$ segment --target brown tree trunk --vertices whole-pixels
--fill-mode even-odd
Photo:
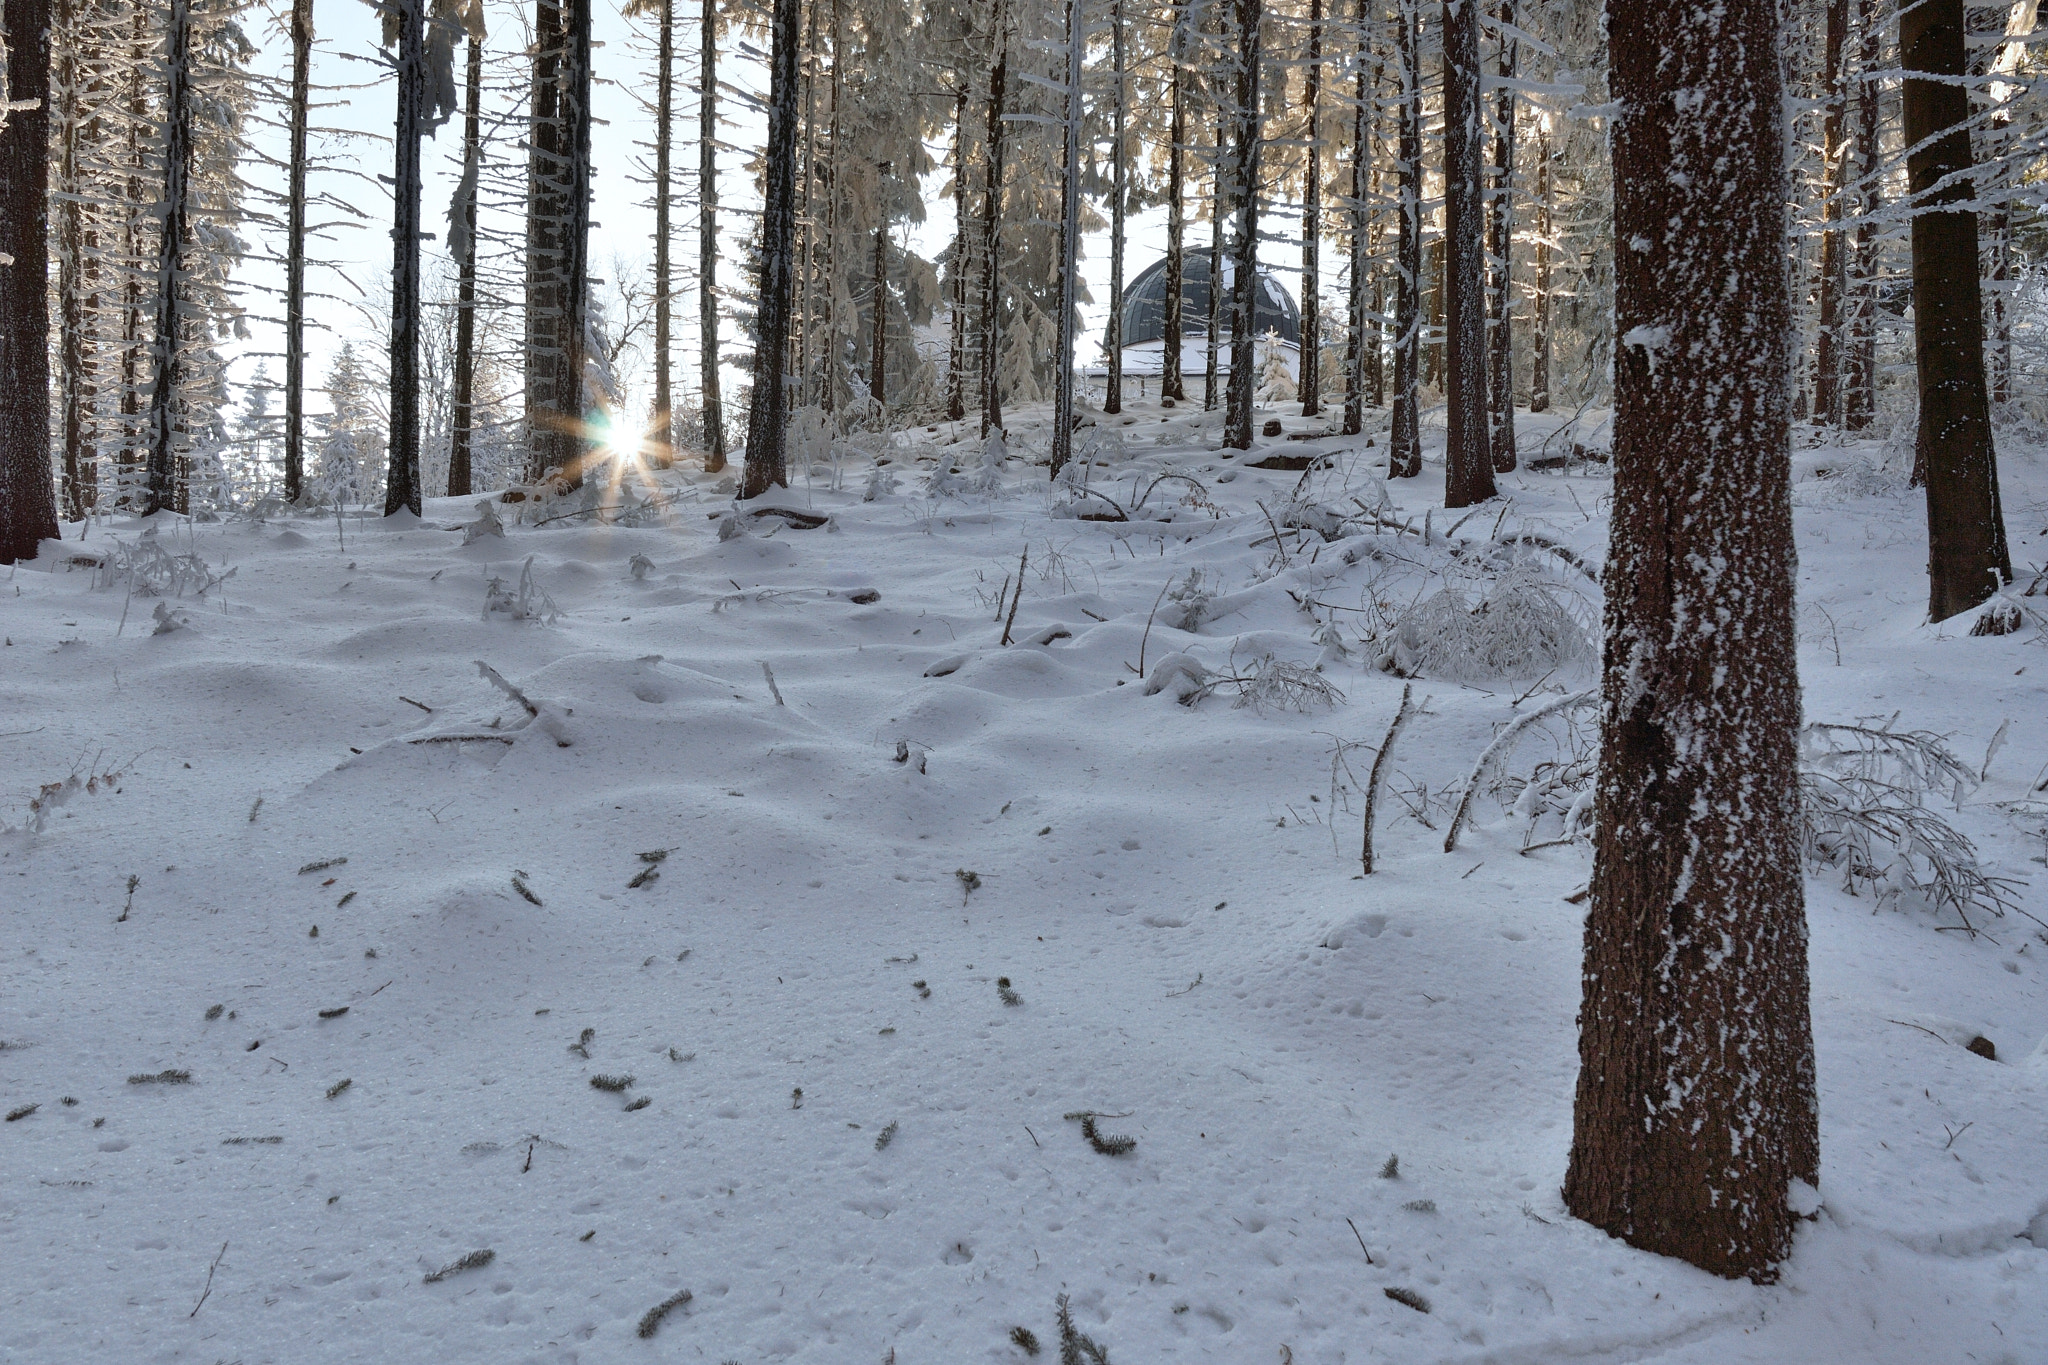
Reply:
[[[1419,57],[1420,0],[1395,0],[1399,78],[1397,148],[1399,218],[1396,264],[1392,411],[1389,438],[1389,478],[1418,477],[1421,471],[1419,424],[1419,391],[1422,350],[1421,290],[1423,262],[1421,235],[1422,168],[1421,161],[1421,103]]]
[[[52,83],[51,100],[62,115],[56,124],[60,146],[54,149],[59,213],[57,240],[59,320],[59,365],[62,514],[66,520],[82,520],[96,500],[97,464],[94,444],[96,300],[89,297],[87,278],[97,265],[88,259],[89,244],[79,148],[91,138],[85,111],[88,100],[86,68],[94,63],[88,47],[91,30],[81,24],[75,0],[58,0],[55,22],[58,31],[67,35]]]
[[[310,115],[310,52],[314,41],[313,0],[293,0],[289,29],[292,52],[291,96],[289,109],[285,318],[284,494],[286,502],[297,506],[304,497],[305,372],[306,226],[309,121]]]
[[[164,178],[161,196],[155,283],[155,308],[148,421],[147,476],[143,515],[175,509],[181,500],[180,463],[183,338],[186,330],[179,306],[183,296],[184,246],[188,235],[193,134],[191,100],[191,0],[170,0],[163,59],[165,81],[161,119]]]
[[[2011,577],[1986,392],[1976,215],[1967,208],[1943,208],[1971,199],[1968,94],[1959,78],[1965,74],[1964,0],[1922,0],[1900,16],[1906,144],[1913,149],[1907,168],[1916,211],[1912,220],[1913,293],[1919,402],[1914,481],[1925,483],[1929,536],[1930,618],[1941,621],[1984,601]]]
[[[955,90],[954,156],[955,235],[949,271],[950,328],[947,385],[947,414],[950,421],[960,421],[965,414],[965,369],[967,316],[968,202],[966,187],[967,159],[966,121],[970,92],[964,79]]]
[[[800,0],[774,0],[771,34],[770,86],[762,216],[756,339],[742,498],[758,497],[774,485],[787,486],[786,447],[788,397],[785,384],[793,288],[797,56],[799,45]]]
[[[1171,105],[1167,176],[1167,235],[1161,375],[1161,400],[1185,401],[1185,382],[1180,354],[1184,339],[1182,300],[1185,283],[1185,219],[1186,141],[1188,134],[1187,106],[1186,33],[1191,0],[1175,0],[1169,51]]]
[[[878,219],[874,235],[871,284],[869,390],[878,418],[886,411],[886,326],[888,299],[886,273],[887,217],[884,194],[883,201],[877,204]],[[885,162],[881,169],[881,180],[886,181],[888,168]]]
[[[12,257],[12,263],[0,267],[0,564],[34,559],[41,540],[59,536],[49,448],[49,381],[47,276],[50,16],[47,0],[6,0],[4,11],[9,99],[33,103],[9,113],[0,131],[0,252]]]
[[[668,467],[673,462],[675,419],[672,383],[673,367],[672,300],[673,296],[672,227],[673,177],[673,104],[676,13],[674,0],[659,0],[657,68],[654,207],[655,212],[653,265],[654,345],[653,399],[651,416],[652,462],[658,467]],[[472,71],[476,70],[478,47],[472,39]]]
[[[1486,289],[1482,74],[1479,53],[1480,18],[1478,0],[1445,0],[1443,29],[1445,234],[1446,508],[1459,508],[1486,501],[1495,495],[1489,428],[1486,362]]]
[[[388,349],[388,422],[385,515],[421,512],[419,330],[421,298],[421,248],[422,143],[427,116],[426,0],[393,0],[397,32],[393,195],[394,199],[392,292]]]
[[[719,255],[717,218],[718,196],[716,148],[718,130],[716,57],[716,0],[703,0],[701,8],[699,96],[699,286],[700,407],[706,450],[703,469],[710,474],[726,469],[727,457],[722,392],[717,273]]]
[[[1818,1136],[1800,854],[1793,539],[1789,491],[1790,312],[1783,182],[1784,130],[1776,0],[1727,0],[1715,8],[1612,5],[1608,11],[1613,130],[1615,240],[1648,244],[1616,255],[1615,508],[1609,553],[1596,849],[1585,948],[1574,1140],[1563,1194],[1571,1212],[1637,1247],[1681,1258],[1718,1275],[1770,1281],[1790,1249],[1796,1216],[1787,1203],[1791,1181],[1818,1182]]]
[[[1002,200],[1004,188],[1005,108],[1008,62],[1008,35],[1000,0],[995,0],[992,38],[995,48],[991,67],[985,131],[986,153],[982,232],[982,312],[979,328],[979,364],[982,389],[981,437],[985,440],[991,430],[1002,428],[999,346],[1000,341]]]
[[[468,496],[473,490],[473,455],[475,356],[475,321],[477,274],[477,181],[480,173],[483,42],[474,32],[469,37],[466,71],[464,134],[465,184],[469,187],[460,208],[464,229],[457,260],[458,284],[448,496]],[[666,369],[657,365],[657,412],[665,417]],[[664,258],[657,252],[657,307],[665,306],[659,296],[664,284]],[[665,420],[656,426],[665,451],[670,429]],[[658,329],[657,354],[666,359],[665,338]]]

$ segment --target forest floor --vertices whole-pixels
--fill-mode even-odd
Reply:
[[[1923,512],[1870,447],[1798,453],[1801,657],[1808,718],[1939,734],[1972,777],[1925,799],[2008,885],[2009,911],[1933,909],[1895,866],[1881,888],[1824,867],[1808,880],[1825,1201],[1776,1286],[1729,1283],[1614,1241],[1564,1213],[1587,845],[1560,840],[1586,779],[1591,713],[1531,727],[1447,856],[1443,841],[1473,762],[1505,721],[1592,683],[1598,589],[1534,533],[1598,566],[1610,486],[1598,463],[1503,475],[1504,500],[1455,530],[1440,507],[1442,470],[1383,486],[1364,440],[1267,440],[1247,458],[1220,452],[1213,418],[1141,400],[1082,441],[1112,464],[1090,476],[1132,519],[1047,486],[1043,466],[980,467],[979,442],[945,425],[807,474],[780,502],[830,515],[822,528],[746,516],[703,474],[654,474],[667,508],[630,527],[583,515],[463,541],[474,500],[435,501],[425,517],[102,523],[0,581],[0,852],[0,1358],[18,1362],[705,1361],[950,1365],[1057,1357],[1056,1298],[1114,1362],[2036,1362],[2048,1337],[2048,998],[2048,917],[2048,641],[2039,615],[1998,639],[1925,624]],[[2002,454],[2016,559],[2048,556],[2048,460],[2016,443]],[[1507,575],[1493,682],[1443,643],[1475,620],[1433,596]],[[1407,685],[1381,662],[1422,668],[1379,804],[1376,871],[1360,876],[1361,784]],[[1556,417],[1524,420],[1525,461],[1563,450]],[[1244,467],[1271,454],[1332,456],[1302,473]],[[1011,641],[998,614],[1029,546]],[[1018,444],[1043,443],[1044,414],[1024,412]]]

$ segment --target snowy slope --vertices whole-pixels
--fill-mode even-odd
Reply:
[[[1211,508],[1156,489],[1126,523],[1077,520],[1020,459],[994,492],[921,493],[928,471],[977,446],[949,427],[904,437],[888,454],[900,482],[870,501],[868,464],[820,470],[788,502],[832,517],[812,531],[750,517],[745,534],[720,539],[725,500],[707,480],[662,475],[670,521],[618,527],[592,517],[462,542],[468,503],[430,505],[425,524],[351,520],[158,528],[164,543],[235,575],[205,595],[149,600],[53,551],[0,586],[0,1359],[257,1362],[730,1360],[900,1363],[1026,1360],[1012,1327],[1056,1353],[1054,1298],[1117,1361],[2039,1361],[2048,1338],[2048,948],[2014,913],[1978,938],[1925,911],[1809,883],[1826,1207],[1765,1290],[1633,1251],[1568,1218],[1557,1197],[1570,1136],[1583,844],[1518,854],[1528,827],[1491,798],[1449,856],[1441,851],[1454,791],[1497,728],[1522,709],[1593,679],[1585,666],[1505,683],[1416,682],[1383,801],[1376,872],[1358,878],[1359,793],[1369,751],[1332,776],[1333,740],[1377,745],[1404,683],[1358,641],[1368,621],[1406,611],[1438,585],[1446,516],[1421,535],[1355,525],[1334,542],[1290,529],[1271,539],[1301,475],[1242,468],[1199,415],[1133,404],[1127,458],[1097,481],[1124,506],[1170,466],[1200,479]],[[2028,792],[2048,754],[2048,656],[2038,626],[1997,640],[1922,625],[1918,502],[1878,481],[1814,476],[1843,452],[1802,455],[1803,678],[1810,718],[1883,720],[1947,735],[1972,768],[2010,721],[1986,782],[1943,814],[1977,841],[2024,910],[2048,917],[2042,799]],[[1249,675],[1263,656],[1322,667],[1344,700],[1331,708],[1233,707],[1228,687],[1192,706],[1147,693],[1136,668],[1177,654]],[[1596,469],[1519,473],[1501,525],[1541,532],[1598,564],[1608,486]],[[1330,506],[1377,495],[1363,443],[1273,441],[1259,454],[1333,451],[1308,490]],[[2039,561],[2048,471],[2008,452],[2006,497],[2019,558]],[[560,618],[485,613],[486,579],[515,592],[527,557]],[[1442,471],[1394,487],[1388,520],[1423,529]],[[1063,1115],[1094,1110],[1136,1149],[1103,1156]],[[1538,571],[1591,622],[1598,598],[1558,557]],[[999,589],[1030,545],[1012,645],[997,618]],[[1194,580],[1211,599],[1192,632],[1163,588]],[[1560,757],[1563,727],[1530,738],[1510,768]],[[102,550],[142,529],[98,525],[70,552]],[[31,833],[29,797],[77,772]],[[688,1289],[691,1297],[638,1337],[647,1310]],[[479,675],[487,662],[541,713]],[[489,1263],[422,1280],[483,1248]]]

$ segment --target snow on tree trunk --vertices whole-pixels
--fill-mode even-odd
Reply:
[[[1321,180],[1322,156],[1320,114],[1323,73],[1323,0],[1311,0],[1308,36],[1308,59],[1304,96],[1306,132],[1302,230],[1301,334],[1298,389],[1304,418],[1320,414],[1321,373],[1320,368],[1321,335],[1320,292]]]
[[[560,315],[564,304],[559,288],[562,224],[557,182],[564,153],[560,101],[563,29],[559,0],[536,0],[532,47],[531,105],[528,134],[528,165],[525,278],[524,413],[528,453],[524,477],[536,482],[546,471],[554,447],[550,428],[554,370],[559,358]]]
[[[1486,279],[1482,149],[1483,100],[1479,42],[1479,0],[1445,0],[1443,30],[1445,235],[1444,262],[1446,445],[1445,507],[1459,508],[1486,501],[1495,494],[1489,432],[1485,340]]]
[[[292,64],[288,117],[287,221],[285,305],[285,405],[283,443],[285,501],[297,506],[305,497],[305,389],[306,227],[311,53],[314,40],[313,0],[293,0],[289,24]]]
[[[1422,114],[1419,63],[1420,0],[1395,0],[1399,78],[1397,148],[1399,218],[1395,294],[1393,399],[1389,440],[1389,478],[1417,477],[1421,471],[1419,401],[1422,320],[1420,294],[1423,267],[1421,209],[1422,192],[1421,131]]]
[[[1841,425],[1841,397],[1843,314],[1848,278],[1847,259],[1841,226],[1849,152],[1844,134],[1846,107],[1844,63],[1849,15],[1849,0],[1826,0],[1822,97],[1826,104],[1822,138],[1824,210],[1815,368],[1813,418],[1816,424]]]
[[[2011,578],[1986,391],[1976,214],[1966,207],[1973,195],[1965,59],[1965,0],[1923,0],[1900,15],[1901,66],[1909,74],[1904,83],[1904,133],[1915,212],[1912,221],[1913,303],[1919,398],[1914,480],[1925,484],[1929,536],[1930,618],[1939,621],[1976,606]]]
[[[1551,286],[1553,222],[1552,179],[1551,114],[1542,113],[1538,127],[1535,196],[1537,218],[1536,227],[1530,394],[1529,407],[1532,414],[1547,412],[1550,406],[1551,354]]]
[[[1341,429],[1344,435],[1361,434],[1368,382],[1367,365],[1371,366],[1376,380],[1379,366],[1379,331],[1376,321],[1368,317],[1370,302],[1368,279],[1371,245],[1372,211],[1370,205],[1373,121],[1369,112],[1377,65],[1372,59],[1364,24],[1358,23],[1355,37],[1353,106],[1351,124],[1350,171],[1346,267],[1348,275],[1344,410]]]
[[[1517,468],[1512,340],[1515,134],[1516,114],[1513,82],[1518,75],[1518,44],[1504,31],[1498,41],[1498,75],[1502,81],[1497,96],[1494,164],[1498,179],[1488,214],[1489,299],[1488,384],[1492,424],[1490,444],[1494,472],[1505,472]],[[1503,27],[1515,23],[1514,5],[1504,0],[1499,9]]]
[[[1855,232],[1842,385],[1843,426],[1850,431],[1866,430],[1874,416],[1876,383],[1876,297],[1878,226],[1873,217],[1882,201],[1879,90],[1874,74],[1882,60],[1883,27],[1878,0],[1858,0],[1857,21],[1861,35],[1857,88],[1857,192],[1855,200],[1859,221]]]
[[[870,282],[870,327],[869,396],[879,419],[886,415],[886,369],[887,365],[886,328],[889,301],[886,270],[887,260],[887,214],[878,214],[873,240],[872,268]],[[890,163],[880,164],[880,178],[886,184]]]
[[[1233,222],[1231,348],[1231,362],[1223,446],[1247,451],[1253,444],[1253,409],[1256,385],[1256,304],[1261,291],[1257,268],[1258,200],[1263,111],[1261,101],[1263,0],[1234,0],[1238,45],[1233,71],[1231,164],[1229,173]]]
[[[742,498],[758,497],[774,485],[788,485],[785,450],[788,400],[785,384],[793,290],[797,70],[800,0],[774,0],[771,38],[768,137],[766,146],[753,375]]]
[[[0,127],[0,253],[11,259],[0,266],[0,564],[35,558],[41,540],[59,535],[49,453],[48,307],[44,264],[47,248],[48,115],[50,32],[48,0],[5,0],[7,98],[32,105],[11,110]]]
[[[1126,171],[1129,153],[1126,141],[1128,82],[1126,74],[1124,0],[1111,0],[1112,52],[1112,139],[1111,154],[1112,188],[1110,256],[1111,275],[1107,335],[1107,377],[1103,411],[1111,416],[1122,413],[1125,222],[1129,196]]]
[[[1571,1212],[1634,1246],[1683,1259],[1721,1276],[1771,1280],[1792,1245],[1794,1182],[1818,1182],[1818,1131],[1807,969],[1796,742],[1799,721],[1789,449],[1790,311],[1784,188],[1784,98],[1780,83],[1776,0],[1730,0],[1712,9],[1617,5],[1609,9],[1615,228],[1617,252],[1613,531],[1605,576],[1606,632],[1595,858],[1586,931],[1575,1129],[1564,1195]]]

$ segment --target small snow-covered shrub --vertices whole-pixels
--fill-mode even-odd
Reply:
[[[1597,656],[1590,635],[1559,598],[1558,591],[1530,570],[1514,570],[1500,576],[1475,603],[1456,587],[1447,587],[1401,614],[1381,666],[1400,675],[1471,681],[1534,678],[1591,664]]]
[[[160,541],[157,528],[152,525],[131,542],[113,538],[113,549],[95,564],[95,589],[122,587],[137,595],[182,597],[189,593],[198,597],[234,576],[234,568],[218,574],[197,553],[175,553]]]
[[[2017,906],[2014,881],[1984,872],[1972,841],[1927,806],[1928,797],[1941,792],[1957,802],[1977,778],[1935,734],[1814,722],[1801,732],[1802,845],[1809,864],[1839,870],[1850,895],[1867,890],[1881,903],[1915,899],[1933,909],[1955,912],[1963,927],[1973,932],[1972,909],[2000,916]]]
[[[562,614],[551,597],[533,578],[533,555],[525,560],[516,589],[507,586],[503,579],[493,575],[487,582],[483,612],[486,620],[493,614],[500,614],[519,621],[539,621],[552,625]]]
[[[1344,700],[1344,694],[1311,666],[1284,661],[1267,654],[1259,660],[1251,673],[1232,678],[1239,692],[1232,708],[1248,706],[1261,714],[1270,709],[1307,713],[1319,706],[1332,708]]]

